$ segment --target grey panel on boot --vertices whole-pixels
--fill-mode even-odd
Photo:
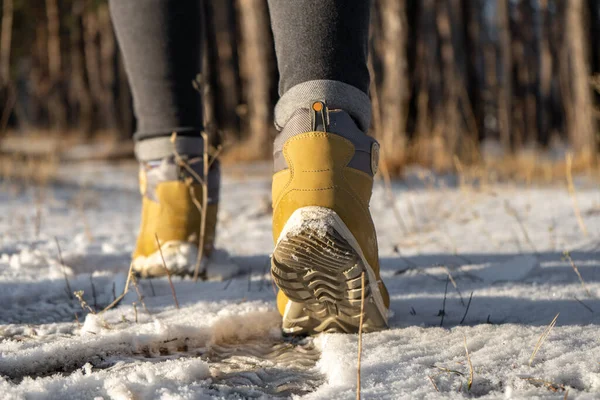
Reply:
[[[274,145],[274,173],[289,168],[283,154],[283,146],[289,139],[297,135],[313,131],[333,133],[351,141],[355,148],[355,153],[348,166],[366,173],[373,176],[374,172],[372,167],[371,154],[374,145],[377,141],[363,132],[359,128],[351,116],[346,112],[342,110],[328,110],[326,106],[323,114],[325,117],[325,125],[320,113],[315,117],[315,113],[307,108],[300,109],[295,112],[275,140]]]
[[[197,179],[184,167],[177,165],[174,156],[170,156],[158,160],[141,162],[139,167],[143,169],[146,177],[146,191],[145,196],[154,201],[158,201],[156,194],[156,188],[159,183],[178,180],[183,181],[190,177],[193,179],[194,183],[198,184]],[[215,204],[219,202],[220,182],[220,177],[221,173],[219,160],[214,160],[208,173],[207,188],[208,186],[208,204]],[[181,156],[188,165],[200,178],[204,179],[203,166],[202,158]]]

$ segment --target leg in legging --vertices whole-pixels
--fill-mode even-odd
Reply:
[[[282,128],[297,108],[305,107],[307,102],[317,99],[324,99],[330,108],[340,108],[351,114],[363,131],[367,131],[370,121],[370,104],[368,95],[369,75],[367,64],[370,0],[269,0],[269,5],[280,77],[279,93],[281,97],[275,111],[276,126]]]
[[[110,0],[110,9],[118,40],[123,56],[133,95],[135,112],[137,119],[137,131],[134,136],[136,143],[136,154],[143,160],[162,158],[172,153],[171,145],[168,140],[174,131],[182,138],[181,151],[187,154],[186,147],[193,152],[197,152],[202,147],[199,133],[202,129],[202,112],[201,97],[193,88],[191,82],[201,70],[201,2],[197,0]],[[191,141],[185,137],[196,139]]]

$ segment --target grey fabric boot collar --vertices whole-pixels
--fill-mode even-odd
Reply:
[[[204,141],[202,137],[177,136],[173,142],[170,136],[164,136],[135,142],[135,154],[140,163],[140,167],[146,178],[147,184],[146,197],[156,202],[155,188],[162,182],[178,180],[182,181],[192,178],[196,184],[200,183],[193,177],[196,175],[204,179],[203,163],[204,149]],[[220,185],[220,162],[216,159],[212,164],[208,174],[207,184],[208,188],[209,204],[217,203],[219,199]],[[185,167],[178,164],[174,152],[196,173],[192,175]]]
[[[203,155],[204,149],[204,141],[202,137],[180,136],[176,136],[174,143],[171,139],[171,136],[163,136],[154,138],[137,141],[135,145],[135,153],[136,157],[140,162],[158,160],[174,155],[175,151],[179,154],[187,156],[191,158]]]
[[[372,160],[379,157],[379,145],[377,141],[360,130],[353,118],[343,110],[331,110],[322,102],[323,110],[318,112],[311,109],[314,100],[307,107],[296,110],[275,140],[274,145],[274,173],[289,168],[283,154],[284,144],[292,137],[311,131],[326,132],[338,135],[351,141],[355,148],[355,153],[348,166],[364,172],[372,176],[376,173],[377,160]]]

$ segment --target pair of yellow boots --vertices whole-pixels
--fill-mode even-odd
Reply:
[[[271,263],[271,273],[278,287],[277,306],[283,318],[282,328],[285,334],[300,335],[324,332],[357,332],[360,324],[361,302],[364,296],[364,314],[363,329],[369,331],[387,328],[389,296],[380,278],[377,239],[369,209],[369,205],[379,154],[377,142],[360,131],[349,115],[342,110],[329,110],[323,102],[317,101],[291,118],[275,143],[275,172],[272,185],[274,250]],[[154,234],[159,236],[167,266],[175,273],[190,274],[199,241],[200,213],[196,204],[202,200],[202,185],[196,184],[191,186],[180,179],[159,182],[149,187],[146,168],[142,167],[140,177],[143,200],[141,227],[134,256],[134,270],[144,277],[161,276],[164,270]],[[213,249],[217,210],[217,204],[213,202],[207,209],[204,254],[209,257]]]

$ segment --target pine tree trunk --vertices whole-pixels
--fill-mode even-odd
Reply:
[[[463,85],[457,73],[456,66],[456,60],[452,27],[453,22],[450,15],[449,4],[445,1],[437,3],[436,12],[436,22],[437,32],[440,39],[441,70],[443,93],[443,105],[444,109],[443,113],[444,129],[442,133],[444,148],[446,156],[444,161],[438,155],[437,159],[440,164],[448,165],[452,162],[449,156],[458,155],[460,145],[459,140],[461,135],[463,140],[468,137],[462,124],[462,120],[459,107],[459,95]]]
[[[70,86],[69,97],[70,107],[76,115],[72,118],[77,129],[82,132],[88,133],[92,131],[93,117],[92,99],[86,82],[83,47],[83,16],[85,5],[85,0],[77,0],[73,2],[72,8],[73,26],[70,37],[71,42],[70,55],[71,66],[70,67]]]
[[[245,86],[246,91],[245,95],[247,107],[246,121],[248,130],[250,134],[250,150],[253,156],[259,158],[269,155],[273,129],[272,120],[272,107],[271,100],[273,71],[272,64],[273,57],[272,50],[272,43],[267,4],[265,0],[237,0],[241,37],[240,55],[241,73]]]
[[[237,51],[235,7],[232,0],[223,0],[217,3],[205,0],[211,6],[214,36],[214,43],[213,43],[216,73],[215,80],[215,113],[218,126],[229,136],[238,135],[240,127],[239,117],[237,111],[240,101],[240,87],[238,57]]]
[[[0,85],[6,87],[10,80],[10,62],[11,56],[12,34],[12,30],[14,11],[13,0],[3,0],[3,3],[0,38]]]
[[[498,129],[503,152],[507,154],[511,152],[511,118],[512,78],[512,72],[511,68],[512,62],[510,22],[508,12],[509,0],[498,0],[498,30],[500,35],[499,52],[499,56],[501,60],[500,65],[498,89]]]
[[[409,94],[409,88],[407,76],[406,44],[407,38],[407,25],[405,15],[405,0],[381,0],[380,5],[381,29],[382,69],[383,77],[380,86],[381,130],[379,139],[382,147],[382,156],[386,158],[389,169],[395,169],[396,164],[401,165],[405,162],[407,145],[406,128]]]
[[[98,31],[100,43],[100,70],[102,113],[103,128],[114,132],[117,126],[116,110],[116,106],[114,94],[116,89],[116,74],[118,67],[116,60],[116,40],[110,18],[109,10],[107,5],[103,4],[98,9]]]
[[[210,144],[215,147],[219,144],[219,123],[217,113],[219,108],[218,103],[221,92],[218,83],[218,63],[217,40],[216,29],[214,21],[214,4],[210,1],[202,0],[203,13],[202,24],[203,30],[202,34],[203,40],[203,45],[202,76],[204,92],[202,95],[203,99],[203,117],[204,131],[208,134]]]
[[[49,122],[51,127],[58,130],[62,130],[67,128],[66,110],[64,104],[62,96],[62,67],[61,52],[60,29],[60,15],[57,0],[46,0],[46,9],[48,25],[48,40],[47,44],[48,48],[48,74],[50,89],[48,101]]]
[[[567,121],[570,143],[575,153],[587,159],[592,159],[596,157],[597,148],[596,137],[596,124],[594,119],[589,67],[588,62],[588,49],[586,45],[587,41],[584,32],[584,7],[583,0],[570,0],[566,12],[566,41],[565,46],[568,52],[566,58],[569,62],[570,70],[568,75],[571,79],[571,105]]]
[[[10,69],[12,38],[12,30],[14,11],[13,4],[13,0],[3,0],[1,27],[0,28],[0,117],[0,135],[3,133],[7,126],[15,104],[16,94],[11,84]]]
[[[91,10],[84,13],[84,48],[86,72],[87,77],[94,108],[97,110],[100,109],[100,115],[94,115],[94,128],[99,124],[95,123],[98,119],[102,120],[104,116],[102,93],[102,78],[100,70],[99,47],[98,41],[99,31],[97,14]]]

